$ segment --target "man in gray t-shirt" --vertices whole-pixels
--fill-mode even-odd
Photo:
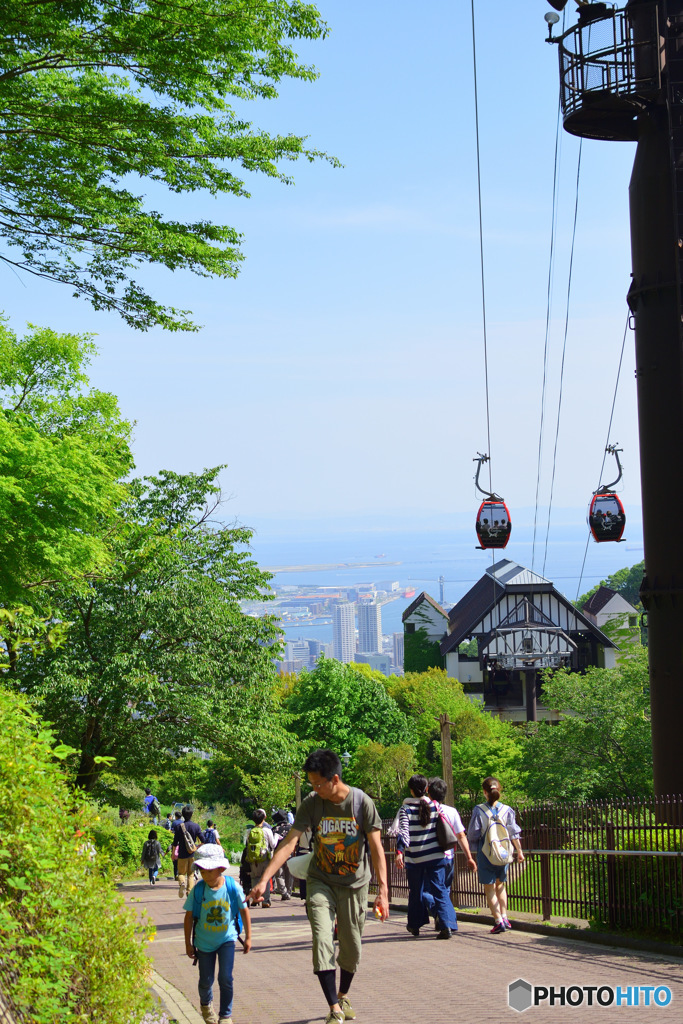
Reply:
[[[374,902],[375,913],[385,921],[389,914],[386,860],[381,842],[381,821],[373,801],[366,794],[343,783],[341,762],[337,754],[327,748],[313,751],[304,764],[313,792],[302,801],[290,831],[277,848],[259,883],[252,888],[248,898],[257,902],[262,900],[267,882],[293,852],[299,838],[308,827],[313,832],[313,855],[307,878],[307,909],[313,937],[313,965],[330,1008],[325,1024],[341,1024],[355,1016],[346,995],[360,960],[362,934],[366,915],[371,859],[379,885],[379,894]],[[334,946],[334,926],[335,916],[338,930],[340,982],[337,988]]]

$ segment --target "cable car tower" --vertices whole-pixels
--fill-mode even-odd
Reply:
[[[664,527],[662,516],[663,499],[667,512],[683,508],[683,474],[672,463],[683,443],[683,0],[631,0],[621,9],[579,0],[578,23],[554,39],[552,33],[557,17],[548,11],[549,41],[558,43],[563,127],[574,135],[593,139],[638,141],[629,191],[633,277],[627,298],[634,320],[645,564],[641,598],[648,614],[651,703],[655,794],[683,794],[683,760],[680,756],[680,725],[683,715],[683,532]],[[569,0],[548,0],[554,10],[562,10]]]

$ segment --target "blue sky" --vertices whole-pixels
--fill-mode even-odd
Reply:
[[[136,421],[135,454],[140,474],[166,467],[181,471],[227,462],[223,480],[231,515],[260,523],[399,514],[416,522],[431,516],[469,518],[475,505],[472,458],[486,447],[470,12],[467,0],[416,5],[403,0],[325,2],[318,6],[333,30],[326,41],[297,47],[322,73],[315,84],[285,83],[278,101],[248,107],[252,123],[266,130],[309,134],[310,144],[337,156],[345,165],[294,163],[295,187],[254,177],[250,201],[197,195],[172,199],[149,189],[150,205],[169,213],[227,222],[244,232],[246,261],[238,281],[202,281],[189,275],[149,271],[141,277],[162,298],[192,309],[203,330],[197,335],[133,332],[114,316],[96,313],[60,286],[16,277],[5,268],[3,307],[17,330],[28,320],[66,330],[97,332],[100,355],[91,371],[95,384],[118,395],[124,412]],[[545,43],[544,0],[504,4],[476,2],[494,488],[527,518],[534,503],[558,86],[557,49]],[[576,243],[554,503],[581,516],[598,480],[623,333],[629,273],[628,183],[634,150],[632,144],[583,142]],[[562,133],[557,247],[541,499],[548,504],[579,140]],[[625,448],[623,499],[638,519],[639,491],[633,340],[629,334],[612,435]]]

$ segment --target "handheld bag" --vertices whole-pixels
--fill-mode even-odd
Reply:
[[[505,866],[511,863],[513,859],[513,844],[507,828],[496,812],[486,804],[479,805],[487,819],[483,834],[483,842],[481,849],[484,856],[494,865]]]
[[[293,877],[302,880],[306,880],[309,867],[313,858],[312,850],[311,852],[300,854],[289,859],[286,864]]]
[[[450,822],[443,813],[439,803],[435,804],[437,814],[436,829],[437,842],[442,850],[447,851],[455,848],[457,844],[457,836]]]
[[[184,823],[181,823],[181,828],[186,847],[190,855],[194,854],[198,848],[187,829],[186,828]]]

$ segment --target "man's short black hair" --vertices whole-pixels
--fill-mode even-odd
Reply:
[[[254,811],[252,815],[252,819],[257,826],[262,824],[266,819],[267,815],[264,809],[259,808]]]
[[[436,777],[429,780],[428,791],[430,797],[440,803],[442,803],[447,794],[447,787],[445,781],[439,777]]]
[[[190,805],[185,805],[182,809],[182,815],[185,821],[189,821],[192,817],[193,813],[193,807]]]
[[[306,760],[304,764],[304,771],[318,774],[322,777],[329,781],[336,775],[342,778],[342,764],[338,755],[330,749],[326,748],[319,748],[311,753]]]
[[[147,795],[151,795],[151,790],[150,788],[146,788],[145,790],[145,794]]]

